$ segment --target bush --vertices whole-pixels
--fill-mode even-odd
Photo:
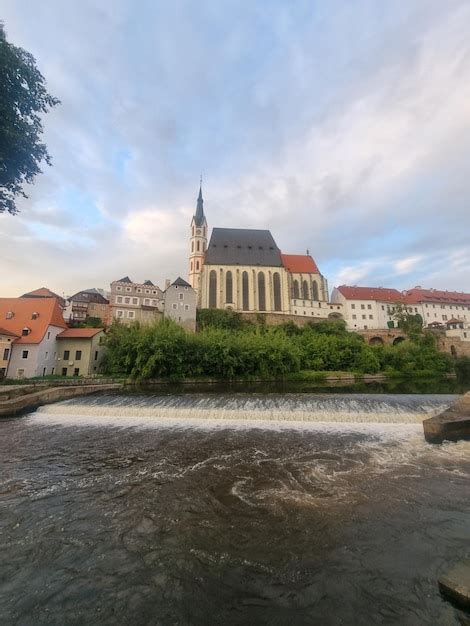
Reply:
[[[463,357],[459,357],[455,362],[455,368],[457,375],[458,379],[465,382],[470,380],[470,357],[465,356]]]

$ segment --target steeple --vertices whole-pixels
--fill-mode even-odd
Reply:
[[[196,226],[202,226],[205,217],[204,214],[203,204],[202,187],[202,177],[201,175],[199,194],[197,200],[197,205],[195,214],[194,219]]]

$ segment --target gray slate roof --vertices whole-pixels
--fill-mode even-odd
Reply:
[[[190,287],[192,286],[186,281],[180,277],[179,277],[170,285],[174,286],[173,285],[179,286]]]
[[[247,265],[281,267],[282,263],[281,254],[269,230],[214,228],[211,237],[204,261],[204,265]]]

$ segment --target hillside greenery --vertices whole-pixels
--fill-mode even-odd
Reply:
[[[152,325],[133,324],[128,326],[116,322],[110,327],[106,340],[108,349],[104,365],[105,373],[113,375],[125,375],[136,379],[165,378],[176,380],[207,377],[228,380],[238,378],[282,379],[296,375],[305,377],[305,372],[335,372],[374,373],[383,372],[391,376],[438,376],[454,371],[454,361],[450,356],[437,351],[431,336],[423,335],[412,341],[405,341],[396,346],[368,346],[360,335],[346,331],[343,323],[338,321],[309,323],[301,329],[290,322],[277,326],[267,326],[261,319],[256,323],[244,321],[237,313],[213,310],[199,313],[199,333],[190,333],[169,320],[162,320]]]

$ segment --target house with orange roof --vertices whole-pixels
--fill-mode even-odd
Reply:
[[[33,298],[27,297],[23,298],[0,298],[0,327],[14,338],[10,343],[9,363],[7,367],[6,376],[10,378],[27,378],[54,374],[56,366],[56,337],[66,326],[58,300],[54,298],[45,297]]]
[[[386,329],[396,324],[393,317],[394,307],[397,303],[404,303],[405,299],[404,294],[395,289],[379,287],[369,287],[340,285],[332,290],[331,301],[342,305],[348,330]]]
[[[423,289],[420,285],[404,292],[405,302],[414,308],[418,308],[426,326],[434,322],[445,324],[453,318],[461,319],[463,323],[470,322],[470,294],[461,292],[439,290],[435,289]]]
[[[22,295],[21,298],[53,298],[57,299],[62,310],[65,309],[66,303],[64,298],[45,287],[42,287]]]
[[[105,349],[103,342],[104,334],[104,328],[68,328],[57,334],[57,362],[56,373],[65,376],[92,376],[99,373]]]
[[[12,348],[12,343],[19,337],[14,333],[0,327],[0,379],[6,377],[8,366],[10,360]]]

